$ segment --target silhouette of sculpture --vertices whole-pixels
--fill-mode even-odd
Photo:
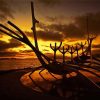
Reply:
[[[36,32],[36,30],[35,26],[36,28],[36,23],[39,23],[39,21],[37,21],[34,15],[34,11],[33,2],[31,2],[31,6],[32,18],[32,22],[33,26],[32,29],[34,37],[35,45],[35,46],[37,49],[38,51],[39,49],[37,39]]]
[[[80,45],[82,52],[82,54],[84,54],[84,50],[86,43],[85,41],[84,45],[82,41],[81,43],[77,43]]]
[[[79,58],[79,50],[82,48],[78,47],[77,43],[75,47],[74,46],[74,50],[75,50],[77,54],[77,58]]]
[[[65,55],[68,51],[69,50],[69,46],[68,44],[68,48],[65,49],[63,45],[63,49],[61,51],[60,49],[58,50],[62,53],[63,57],[63,63],[65,63]]]
[[[54,52],[54,62],[56,62],[56,54],[57,50],[59,50],[62,44],[62,42],[60,42],[60,46],[59,44],[58,48],[56,42],[54,48],[50,43],[50,47]]]
[[[75,51],[73,46],[70,46],[68,52],[70,53],[71,57],[71,62],[73,63],[74,62],[73,59],[73,55],[76,50]]]
[[[52,59],[43,54],[39,49],[38,44],[36,32],[36,27],[35,27],[38,22],[35,17],[34,14],[34,6],[32,1],[31,4],[32,18],[32,22],[33,24],[32,29],[34,37],[35,46],[33,45],[23,31],[14,24],[12,22],[8,21],[8,24],[14,28],[19,32],[19,34],[16,32],[1,24],[0,25],[1,29],[0,27],[0,32],[1,32],[8,35],[9,36],[26,44],[31,48],[36,55],[41,64],[41,66],[39,67],[33,68],[32,72],[29,75],[29,76],[32,81],[36,86],[37,87],[44,93],[49,93],[50,91],[49,92],[44,88],[39,85],[33,80],[32,76],[31,76],[34,71],[39,70],[40,70],[39,74],[45,81],[49,82],[48,80],[45,79],[42,75],[42,71],[46,70],[45,69],[52,75],[55,80],[54,82],[50,82],[51,83],[54,85],[51,87],[60,87],[61,83],[62,84],[65,86],[61,86],[62,88],[67,86],[66,85],[64,82],[67,81],[66,83],[68,82],[66,75],[72,73],[72,72],[76,72],[79,76],[85,77],[85,79],[87,79],[83,74],[79,72],[79,70],[86,71],[91,73],[96,76],[100,78],[100,76],[97,74],[87,69],[84,69],[88,66],[85,66],[85,68],[82,67],[77,64],[76,66],[73,62],[75,61],[73,61],[74,59],[73,55],[76,50],[77,52],[77,57],[81,56],[78,53],[78,47],[74,48],[73,46],[67,46],[69,47],[65,50],[63,45],[63,51],[61,51],[60,48],[62,44],[62,41],[58,47],[57,48],[56,42],[54,48],[50,43],[50,47],[54,52],[54,59]],[[82,54],[90,52],[90,56],[92,57],[91,46],[92,46],[92,42],[95,37],[91,37],[91,39],[89,36],[88,41],[88,46],[83,52],[84,46],[85,48],[85,44],[81,43],[80,45],[82,50]],[[63,63],[61,63],[56,60],[57,58],[56,59],[56,54],[57,50],[60,50],[60,51],[63,55]],[[68,63],[70,64],[65,63],[65,53],[68,52],[71,54],[71,63]],[[60,75],[64,76],[60,80],[56,78],[54,74]],[[87,81],[92,83],[91,84],[95,86],[97,90],[98,86],[95,84],[90,80]],[[73,88],[72,92],[78,92],[78,93],[80,92],[76,90],[76,87],[75,89]],[[88,67],[96,70],[99,70],[97,69],[92,67]],[[67,90],[65,92],[65,89],[63,94],[65,94],[65,93]],[[72,78],[68,79],[71,80],[71,79]],[[72,86],[74,87],[75,86],[71,85]],[[52,89],[54,88],[50,88]],[[66,64],[63,64],[64,63]]]
[[[89,52],[90,54],[91,63],[89,64],[92,64],[92,52],[91,47],[92,49],[92,41],[97,37],[95,36],[91,37],[88,37],[88,41],[87,39],[88,43],[88,47],[89,45],[88,51],[90,51],[86,53],[88,54]]]

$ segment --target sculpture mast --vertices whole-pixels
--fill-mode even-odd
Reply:
[[[87,37],[88,41],[88,46],[89,44],[89,40],[90,36],[89,31],[89,22],[88,17],[87,15],[86,22],[86,31],[88,35],[88,39]]]
[[[88,40],[88,46],[91,46],[89,47],[90,59],[90,65],[92,65],[92,42],[95,37],[90,37],[89,28],[89,20],[87,15],[87,28]]]
[[[32,19],[32,29],[34,37],[35,46],[38,51],[39,49],[37,40],[36,29],[36,23],[39,23],[39,21],[37,21],[34,15],[34,5],[32,1],[31,3],[31,7]]]

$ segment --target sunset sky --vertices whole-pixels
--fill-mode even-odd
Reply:
[[[86,18],[87,18],[86,16],[88,16],[88,21],[89,28],[88,29],[90,34],[98,35],[97,36],[97,37],[93,42],[93,50],[95,54],[99,53],[100,51],[100,0],[0,0],[0,22],[13,30],[13,28],[7,24],[8,19],[9,20],[15,24],[26,33],[26,34],[34,45],[34,42],[32,34],[32,29],[31,31],[32,26],[31,11],[30,1],[34,1],[35,12],[35,16],[36,18],[39,22],[39,24],[37,24],[37,33],[40,50],[44,53],[51,55],[53,52],[50,48],[50,42],[53,46],[56,41],[58,46],[61,40],[62,42],[63,40],[63,45],[70,44],[70,45],[74,44],[78,42],[85,42],[85,41],[87,37]],[[0,32],[0,58],[4,57],[8,57],[25,58],[35,57],[34,53],[32,51],[29,47],[22,43]]]

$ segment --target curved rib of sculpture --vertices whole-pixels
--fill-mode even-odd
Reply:
[[[32,29],[34,37],[35,45],[36,49],[39,50],[37,39],[36,33],[36,29],[35,26],[36,28],[36,23],[39,23],[39,21],[37,21],[34,15],[34,6],[32,1],[31,3],[31,7],[32,19],[32,25],[33,23]]]

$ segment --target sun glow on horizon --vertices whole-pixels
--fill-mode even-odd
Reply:
[[[27,45],[23,43],[22,44],[24,45],[17,47],[8,49],[7,51],[12,52],[17,52],[16,56],[13,57],[31,58],[36,58],[36,56],[33,52],[31,48]],[[39,49],[42,53],[46,54],[53,55],[53,51],[50,47],[50,43],[51,43],[53,47],[55,45],[55,41],[48,41],[38,40]],[[75,46],[73,44],[79,43],[83,42],[84,44],[86,40],[81,40],[73,41],[71,42],[66,40],[66,41],[63,42],[62,46],[66,45],[66,44]],[[11,38],[5,35],[4,34],[3,38],[0,38],[0,40],[4,41],[8,43],[11,43],[9,41]],[[97,37],[93,43],[94,44],[98,44],[99,43],[98,40],[99,42],[99,37]],[[57,56],[62,56],[62,54],[61,53],[57,51]],[[31,37],[32,44],[34,45],[34,41]],[[58,47],[60,43],[60,42],[56,42],[57,44]],[[69,58],[70,54],[69,53],[66,54]],[[93,48],[95,49],[91,49],[94,50],[100,50],[96,48]],[[25,51],[30,51],[28,52],[23,52]],[[4,37],[5,39],[6,40],[3,39]]]

